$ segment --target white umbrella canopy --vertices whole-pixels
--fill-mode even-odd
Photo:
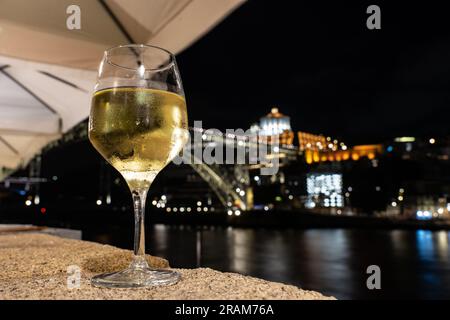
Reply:
[[[177,53],[190,45],[241,4],[245,0],[77,0],[0,0],[0,169],[13,169],[25,164],[47,144],[69,130],[88,116],[90,99],[96,76],[96,69],[105,49],[112,46],[128,43],[141,43],[157,45]],[[66,20],[70,15],[66,11],[69,6],[74,4],[80,6],[81,29],[69,30],[66,25]]]

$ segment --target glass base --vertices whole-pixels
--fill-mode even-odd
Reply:
[[[95,276],[91,279],[91,284],[98,287],[117,288],[126,288],[149,287],[154,286],[169,285],[177,283],[180,280],[181,276],[178,272],[162,269],[138,268],[133,268],[129,268],[118,272],[102,274]]]

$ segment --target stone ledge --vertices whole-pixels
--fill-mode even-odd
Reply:
[[[43,234],[31,233],[0,235],[0,299],[167,299],[171,300],[238,299],[258,300],[263,299],[318,300],[335,298],[324,296],[318,292],[302,290],[294,286],[267,281],[234,273],[224,273],[207,268],[187,269],[174,269],[182,273],[182,280],[177,284],[170,286],[136,289],[108,289],[96,288],[90,285],[90,278],[95,274],[119,270],[127,266],[131,257],[131,251],[91,242],[67,239]],[[81,286],[77,289],[68,289],[66,284],[67,280],[67,268],[71,265],[78,265],[81,269]],[[148,256],[148,261],[152,267],[169,268],[167,260],[158,257]]]

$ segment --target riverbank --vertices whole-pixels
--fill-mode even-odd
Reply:
[[[239,216],[227,214],[226,210],[210,212],[167,212],[163,209],[153,207],[147,209],[146,223],[153,224],[204,226],[228,226],[248,228],[294,228],[298,229],[319,228],[347,228],[356,229],[361,228],[376,229],[435,230],[450,230],[450,220],[419,220],[413,219],[364,216],[331,215],[299,210],[242,211]],[[63,211],[59,208],[47,207],[45,213],[40,212],[37,208],[22,207],[13,209],[3,208],[0,218],[0,223],[19,224],[30,224],[38,226],[47,226],[76,229],[92,228],[105,225],[127,225],[133,222],[132,207],[120,208],[110,206],[106,206],[87,208],[78,208],[74,205],[65,207]]]
[[[167,213],[158,211],[152,213],[149,218],[154,223],[196,225],[214,225],[242,227],[299,228],[368,228],[381,229],[444,230],[450,230],[450,221],[442,220],[435,220],[423,221],[412,219],[399,219],[382,217],[362,216],[329,215],[302,211],[251,211],[243,212],[238,216],[230,216],[223,212],[217,212],[206,214],[181,214]]]

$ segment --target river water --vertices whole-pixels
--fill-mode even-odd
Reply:
[[[223,271],[236,272],[269,280],[291,284],[307,289],[316,290],[339,299],[402,299],[407,298],[430,299],[450,299],[450,231],[339,229],[309,229],[305,230],[291,229],[249,229],[225,227],[204,227],[172,226],[157,224],[147,230],[147,253],[167,258],[173,267],[191,268],[199,266],[212,268]],[[85,233],[84,238],[127,248],[132,247],[132,233],[116,229],[105,232]],[[381,275],[380,279],[381,289],[368,290],[366,282],[370,275],[366,272],[369,265],[376,265],[380,267]]]

